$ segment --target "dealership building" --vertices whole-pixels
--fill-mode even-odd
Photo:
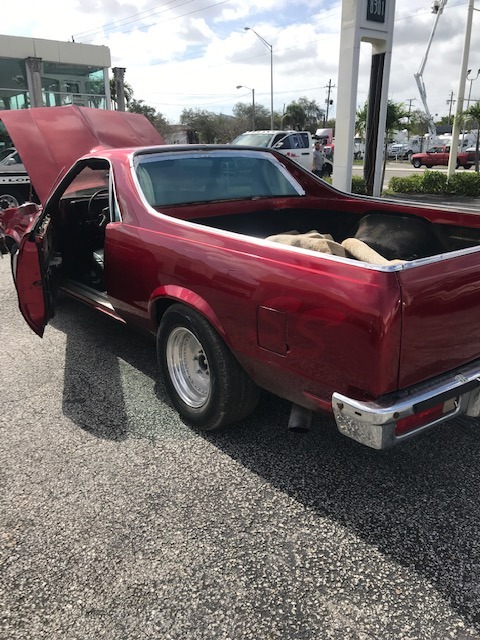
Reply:
[[[56,41],[43,39],[0,35],[0,110],[36,107],[60,106],[72,104],[81,106],[107,109],[111,108],[109,73],[111,59],[109,47],[69,42]],[[123,95],[123,68],[113,69],[116,85],[121,81]]]

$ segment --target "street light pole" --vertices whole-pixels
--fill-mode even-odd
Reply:
[[[254,132],[255,128],[255,90],[252,88],[248,87],[244,85],[237,85],[236,88],[238,89],[242,88],[249,89],[252,93],[252,129]]]
[[[270,51],[270,82],[271,88],[270,86],[271,102],[271,129],[274,130],[274,122],[273,99],[273,46],[269,43],[259,34],[251,27],[244,27],[245,30],[251,30]]]
[[[451,147],[449,157],[447,174],[449,178],[455,173],[457,158],[459,140],[461,115],[463,110],[465,87],[467,73],[468,59],[470,47],[473,13],[476,10],[474,6],[474,0],[468,0],[466,26],[459,83],[456,110],[452,132],[452,136]]]
[[[467,102],[467,110],[469,107],[471,96],[473,82],[477,80],[480,74],[480,69],[478,69],[477,73],[474,79],[469,77],[472,70],[470,69],[469,69],[467,74],[467,78],[466,79],[470,82],[470,86],[469,91]]]

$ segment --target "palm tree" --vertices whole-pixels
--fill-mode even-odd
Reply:
[[[294,101],[287,106],[284,113],[283,120],[284,125],[288,126],[293,129],[304,130],[305,124],[307,118],[304,107],[299,103]]]
[[[385,134],[384,153],[382,175],[382,185],[386,168],[388,140],[393,136],[394,132],[404,128],[404,121],[409,115],[403,103],[396,103],[388,99],[387,106],[387,110],[385,128]],[[365,131],[367,120],[368,104],[367,101],[362,109],[357,111],[355,127],[357,132],[361,132]],[[368,189],[368,184],[371,180],[372,176],[370,176],[368,181],[366,177]]]
[[[133,98],[133,90],[130,84],[124,81],[124,89],[125,101],[128,106]],[[109,83],[110,81],[110,89],[111,99],[114,104],[116,104],[116,98],[117,100],[116,91],[116,85],[115,78],[111,77]]]
[[[474,122],[477,130],[475,150],[475,170],[478,174],[479,170],[479,158],[480,136],[480,101],[473,104],[464,112],[461,115],[462,122]]]

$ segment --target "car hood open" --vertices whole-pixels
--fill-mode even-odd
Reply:
[[[41,203],[45,202],[54,185],[80,157],[98,148],[112,148],[146,146],[164,144],[164,139],[145,116],[133,113],[81,107],[72,105],[61,107],[46,107],[16,110],[1,111],[0,116],[22,160]]]

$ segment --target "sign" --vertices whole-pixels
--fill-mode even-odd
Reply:
[[[366,17],[367,21],[372,21],[381,23],[385,23],[386,11],[386,6],[387,0],[367,0],[367,15]]]

